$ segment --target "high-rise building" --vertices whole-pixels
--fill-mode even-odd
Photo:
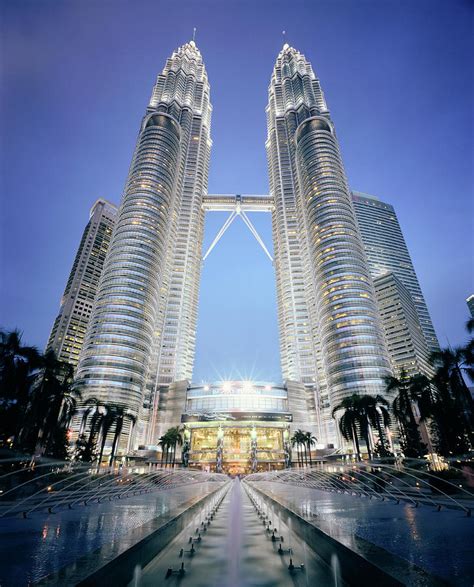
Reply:
[[[84,230],[82,237],[61,301],[60,309],[53,326],[46,348],[54,351],[59,359],[76,367],[78,362],[97,291],[98,283],[101,276],[107,251],[109,246],[118,208],[114,204],[99,198],[91,208],[89,220]]]
[[[393,371],[399,376],[403,369],[409,376],[423,374],[431,378],[434,374],[434,370],[429,361],[430,353],[421,327],[413,300],[407,289],[396,275],[390,272],[377,277],[374,281],[378,304],[384,328],[386,342]]]
[[[117,218],[116,227],[107,258],[77,372],[77,383],[85,400],[92,396],[103,402],[119,404],[137,420],[136,432],[133,436],[138,442],[144,438],[155,386],[162,376],[170,381],[189,373],[193,361],[201,254],[200,246],[203,218],[201,199],[206,190],[211,143],[210,136],[211,109],[207,76],[201,54],[192,40],[176,50],[168,60],[155,85],[139,131],[137,143]],[[124,439],[131,437],[129,424],[124,430]]]
[[[474,317],[474,294],[471,294],[466,300],[471,316]]]
[[[275,202],[273,221],[274,247],[283,377],[315,385],[321,411],[321,437],[328,439],[335,436],[329,410],[350,394],[384,394],[386,388],[384,380],[390,371],[374,290],[362,244],[334,128],[320,84],[310,64],[301,53],[285,44],[277,58],[271,79],[267,112],[268,139],[266,143],[270,181],[270,190]]]
[[[285,44],[277,59],[269,88],[267,151],[271,196],[206,196],[211,142],[209,85],[201,55],[193,41],[177,49],[167,62],[154,87],[142,124],[77,372],[76,382],[85,401],[92,397],[106,403],[120,404],[132,416],[124,425],[121,448],[153,447],[168,427],[187,423],[192,453],[211,442],[219,459],[238,471],[249,458],[255,467],[259,453],[264,463],[282,465],[282,448],[293,425],[315,433],[321,444],[336,444],[340,439],[330,410],[350,394],[385,394],[385,378],[391,372],[376,298],[334,130],[319,82],[309,62],[299,52]],[[232,211],[225,227],[239,214],[270,256],[244,211],[257,209],[271,211],[273,232],[283,384],[244,382],[223,382],[202,386],[191,383],[194,354],[205,211],[219,209]],[[240,453],[244,459],[236,459],[240,442],[252,451]],[[228,446],[227,458],[218,451]]]
[[[427,346],[431,352],[439,349],[439,345],[425,300],[399,223],[393,206],[381,201],[375,197],[361,192],[353,191],[352,197],[358,223],[368,261],[370,273],[374,279],[386,273],[391,272],[401,281],[412,297]]]

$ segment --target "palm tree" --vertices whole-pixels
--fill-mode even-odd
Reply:
[[[77,443],[77,448],[80,449],[78,453],[78,460],[82,460],[88,462],[92,461],[96,455],[97,436],[99,435],[103,416],[102,403],[96,398],[89,398],[86,403],[86,408],[83,414],[81,425],[81,430],[78,441],[82,441]],[[89,425],[89,434],[86,440],[85,430],[87,426],[87,420],[90,414],[91,418]],[[83,435],[84,439],[81,438]]]
[[[113,426],[117,424],[117,421],[120,417],[120,406],[112,404],[104,404],[102,407],[103,411],[98,418],[100,421],[100,425],[99,429],[100,433],[100,445],[97,466],[99,469],[101,465],[107,437]]]
[[[417,401],[418,397],[415,393],[416,387],[412,378],[408,377],[407,373],[402,368],[399,378],[390,376],[385,379],[388,393],[395,391],[399,392],[392,404],[393,412],[399,423],[400,432],[402,437],[401,443],[404,454],[411,457],[419,457],[425,454],[427,450],[426,446],[422,441],[414,411],[413,403]]]
[[[466,362],[466,349],[462,348],[447,348],[431,353],[431,361],[436,370],[435,380],[441,380],[449,384],[453,396],[457,396],[464,409],[469,425],[474,427],[473,413],[474,409],[474,403],[468,387],[463,376],[463,372],[470,373],[470,367]]]
[[[311,467],[312,465],[311,447],[317,443],[317,438],[310,432],[306,432],[305,434],[304,432],[305,440],[305,444],[308,448],[310,464]]]
[[[176,461],[176,446],[182,446],[183,442],[183,437],[181,429],[178,427],[171,427],[165,435],[169,444],[172,449],[172,464],[174,468]]]
[[[31,386],[32,374],[40,367],[40,355],[36,347],[24,346],[22,342],[22,334],[17,330],[0,332],[0,435],[6,439],[13,437],[15,444],[18,444],[20,427],[23,420],[28,403]]]
[[[469,342],[466,349],[454,349],[448,348],[432,353],[431,361],[436,371],[432,381],[436,388],[439,401],[436,411],[438,416],[438,421],[443,423],[445,437],[441,443],[445,445],[444,450],[448,449],[448,453],[462,453],[468,451],[469,444],[474,445],[474,404],[469,390],[463,376],[463,371],[470,377],[472,368],[469,364],[471,357]]]
[[[165,434],[159,438],[159,440],[158,444],[161,448],[162,452],[161,457],[161,464],[163,467],[163,461],[165,456],[166,456],[165,465],[166,466],[168,459],[169,442],[169,438]]]
[[[352,441],[354,446],[357,457],[360,461],[360,451],[359,434],[364,439],[366,446],[369,460],[372,460],[372,454],[370,438],[370,419],[373,415],[373,411],[383,403],[379,395],[377,399],[371,396],[365,395],[352,394],[341,401],[332,411],[332,417],[336,419],[337,412],[344,410],[343,414],[339,420],[339,428],[342,435],[347,441]]]
[[[438,452],[445,456],[451,456],[455,454],[463,454],[467,452],[474,442],[472,401],[467,387],[463,378],[463,372],[470,376],[469,358],[470,348],[469,342],[466,349],[444,349],[431,355],[431,361],[435,369],[435,374],[432,379],[433,395],[432,413],[436,435],[436,441]]]
[[[115,456],[123,426],[125,419],[128,419],[133,426],[136,422],[136,418],[133,414],[124,411],[126,410],[121,406],[115,407],[116,415],[116,427],[111,450],[109,466],[111,466],[114,464]]]
[[[332,410],[332,416],[335,420],[337,412],[344,410],[343,414],[339,419],[338,426],[339,424],[339,429],[344,439],[348,441],[352,441],[357,459],[361,461],[360,447],[357,427],[359,423],[360,417],[357,411],[353,396],[346,397]]]
[[[388,409],[389,403],[383,396],[379,395],[374,396],[366,395],[361,397],[361,405],[362,405],[370,425],[377,429],[379,439],[381,456],[387,456],[389,453],[385,446],[385,432],[391,424],[391,418]]]
[[[33,378],[24,423],[19,435],[19,440],[23,447],[36,453],[63,458],[67,456],[67,428],[76,408],[76,399],[79,395],[72,388],[73,369],[71,365],[58,360],[53,351],[47,351],[40,359],[40,368]]]
[[[292,446],[296,445],[297,449],[298,459],[298,464],[303,465],[303,456],[299,449],[300,445],[305,447],[305,454],[306,450],[305,444],[306,440],[305,434],[302,430],[298,429],[293,434],[291,440]]]
[[[91,415],[93,415],[98,409],[101,403],[97,398],[93,397],[88,398],[84,404],[82,411],[81,423],[79,429],[79,435],[84,434],[87,427],[87,421]]]

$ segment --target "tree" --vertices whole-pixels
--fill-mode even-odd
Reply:
[[[312,465],[311,447],[317,443],[317,438],[309,432],[305,432],[307,433],[304,433],[305,439],[305,444],[308,448],[310,464],[311,467]]]
[[[474,403],[469,389],[463,377],[463,371],[469,376],[471,372],[471,367],[468,363],[470,358],[469,347],[469,343],[467,348],[447,348],[436,351],[431,354],[431,361],[436,370],[433,382],[439,388],[448,387],[453,400],[458,404],[465,421],[467,431],[472,432],[474,429]],[[471,443],[474,439],[471,435]]]
[[[164,457],[166,456],[165,465],[166,466],[168,461],[169,441],[168,436],[167,438],[166,434],[160,437],[158,444],[161,448],[162,452],[161,457],[161,466],[163,466]]]
[[[413,384],[413,379],[409,377],[406,372],[402,369],[399,378],[390,376],[385,379],[388,393],[396,391],[399,392],[392,404],[393,412],[398,421],[401,437],[401,446],[404,454],[408,457],[418,458],[427,453],[427,447],[422,441],[417,421],[415,416],[413,403],[417,401],[418,397],[415,393],[416,388]]]
[[[99,446],[98,467],[101,467],[107,437],[115,427],[109,462],[111,466],[114,460],[123,426],[125,419],[129,420],[134,424],[136,420],[135,416],[125,411],[125,407],[120,404],[105,404],[98,402],[96,411],[94,411],[91,421],[91,438],[95,438],[96,430],[100,438]]]
[[[344,439],[353,443],[355,453],[358,460],[361,460],[360,446],[357,427],[359,423],[360,417],[359,413],[357,411],[357,405],[354,400],[354,396],[344,398],[332,411],[332,416],[335,420],[337,412],[343,410],[343,413],[338,422],[339,429]]]
[[[378,423],[379,414],[377,410],[385,409],[384,399],[380,396],[375,397],[367,395],[352,394],[341,401],[332,411],[332,417],[336,419],[336,414],[343,410],[343,414],[339,420],[339,429],[343,437],[348,441],[353,441],[355,452],[359,460],[361,459],[359,436],[365,441],[369,460],[372,460],[372,453],[370,435],[370,422]]]
[[[360,402],[370,425],[376,429],[378,433],[379,449],[378,451],[380,456],[387,456],[390,454],[385,445],[385,437],[386,431],[390,425],[391,419],[388,409],[389,403],[385,398],[380,395],[372,396],[366,395],[361,397]],[[368,436],[365,442],[369,442]]]
[[[166,432],[165,436],[167,440],[168,447],[172,449],[171,454],[171,463],[174,468],[176,461],[176,446],[182,446],[183,442],[183,437],[181,429],[178,427],[172,427]]]
[[[63,437],[67,450],[67,428],[76,409],[76,403],[79,396],[72,388],[73,374],[73,367],[67,363],[58,360],[53,351],[47,351],[40,359],[40,366],[33,378],[24,420],[24,424],[19,434],[20,446],[30,452],[33,451],[37,454],[44,454],[59,458],[59,454],[64,455],[64,447],[60,448],[58,444],[58,439]]]
[[[89,440],[85,433],[79,435],[76,441],[74,450],[73,454],[73,458],[75,461],[88,462],[92,462],[95,456],[96,445]]]
[[[125,419],[128,419],[133,426],[136,421],[136,417],[132,414],[128,412],[121,406],[115,406],[116,416],[115,433],[114,435],[111,452],[109,465],[111,466],[114,464],[115,456],[116,451],[118,446],[120,437],[123,427]]]
[[[32,376],[40,364],[40,355],[37,348],[23,345],[21,332],[17,330],[11,331],[0,331],[0,441],[10,438],[14,438],[14,444],[18,445],[18,435],[29,400]]]
[[[435,369],[435,374],[432,380],[435,390],[432,413],[436,427],[437,437],[437,450],[445,456],[449,456],[466,453],[474,443],[474,418],[472,397],[462,375],[464,371],[469,377],[471,367],[469,366],[470,348],[470,342],[465,349],[456,349],[446,348],[431,354],[431,361]]]
[[[306,438],[305,433],[299,429],[294,432],[292,436],[291,441],[292,446],[297,446],[298,462],[302,467],[303,463],[303,456],[299,448],[303,445],[305,452],[306,457]],[[307,457],[306,460],[307,463]]]
[[[74,459],[86,462],[91,462],[96,458],[97,441],[97,437],[100,431],[102,417],[103,415],[101,409],[104,405],[97,398],[93,397],[87,399],[82,408],[82,417],[74,453]],[[89,421],[89,427],[88,434],[86,431],[88,427],[88,419]]]

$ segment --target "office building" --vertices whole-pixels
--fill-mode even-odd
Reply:
[[[84,230],[80,244],[61,300],[60,308],[49,337],[46,349],[54,351],[59,359],[68,363],[76,368],[95,299],[98,285],[103,269],[106,255],[108,250],[117,213],[117,206],[103,199],[98,199],[91,209],[89,220]]]
[[[354,191],[352,196],[355,211],[371,274],[374,279],[386,273],[392,272],[401,282],[409,292],[414,303],[425,340],[430,352],[439,350],[439,345],[425,300],[398,220],[393,206],[365,193]]]

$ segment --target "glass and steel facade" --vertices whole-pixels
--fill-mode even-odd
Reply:
[[[353,203],[371,275],[374,279],[391,272],[401,281],[412,297],[427,346],[430,351],[439,350],[439,345],[427,306],[400,226],[393,206],[380,200],[374,196],[353,190],[352,195]]]
[[[290,424],[294,421],[290,410],[291,400],[288,396],[288,388],[267,382],[226,381],[214,383],[189,386],[186,393],[186,408],[180,420],[189,432],[189,465],[210,470],[220,470],[234,474],[285,467],[285,454],[289,455]]]
[[[399,278],[393,273],[387,273],[374,280],[377,299],[384,329],[388,352],[394,373],[400,376],[402,369],[410,376],[422,373],[431,378],[435,373],[429,361],[430,351],[425,340],[412,297]]]
[[[91,208],[89,220],[84,230],[75,258],[61,301],[60,309],[52,328],[47,345],[46,350],[53,350],[58,358],[76,368],[91,315],[99,281],[103,270],[106,255],[109,247],[117,213],[117,206],[103,199],[98,199]]]
[[[466,300],[471,316],[472,317],[474,317],[474,294],[471,294]]]
[[[280,385],[271,382],[247,381],[225,381],[197,384],[184,380],[159,388],[158,415],[156,433],[157,440],[172,427],[181,426],[184,431],[185,445],[183,449],[190,466],[235,473],[242,473],[288,466],[291,458],[291,434],[299,428],[314,435],[316,431],[314,397],[301,382],[288,381]]]
[[[130,444],[130,430],[124,430],[123,443],[133,446],[143,442],[154,424],[149,421],[156,389],[161,380],[171,381],[191,371],[194,349],[200,267],[200,235],[203,226],[202,195],[206,191],[210,148],[210,115],[209,86],[202,56],[192,40],[175,51],[158,77],[140,129],[108,256],[105,265],[78,368],[76,383],[85,401],[92,396],[103,402],[120,404],[137,419],[137,425]]]
[[[193,40],[173,52],[155,84],[142,124],[77,371],[76,383],[85,401],[89,398],[122,405],[137,420],[133,431],[125,425],[121,449],[156,445],[158,438],[170,427],[182,422],[194,426],[189,414],[201,414],[197,421],[202,425],[202,414],[246,414],[247,428],[258,428],[255,423],[266,421],[262,414],[273,414],[268,422],[283,422],[285,431],[291,419],[292,426],[314,433],[321,444],[341,444],[330,410],[349,394],[384,394],[384,378],[391,372],[372,280],[332,122],[319,82],[304,55],[285,44],[277,59],[270,82],[267,115],[268,138],[266,142],[271,196],[207,196],[211,118],[210,89],[201,55]],[[254,209],[271,211],[272,217],[281,360],[285,394],[271,385],[272,394],[265,394],[266,384],[254,384],[250,395],[241,391],[227,394],[190,385],[194,358],[205,211],[226,208],[239,212]],[[251,444],[255,452],[255,436],[252,431]]]
[[[320,438],[327,442],[336,442],[337,434],[330,416],[331,409],[345,397],[353,393],[364,394],[385,394],[385,379],[390,370],[374,289],[360,236],[335,132],[319,82],[305,56],[286,44],[278,56],[271,79],[267,112],[267,151],[270,179],[270,190],[275,202],[273,225],[282,366],[284,378],[294,378],[308,385],[314,382],[320,426]]]

